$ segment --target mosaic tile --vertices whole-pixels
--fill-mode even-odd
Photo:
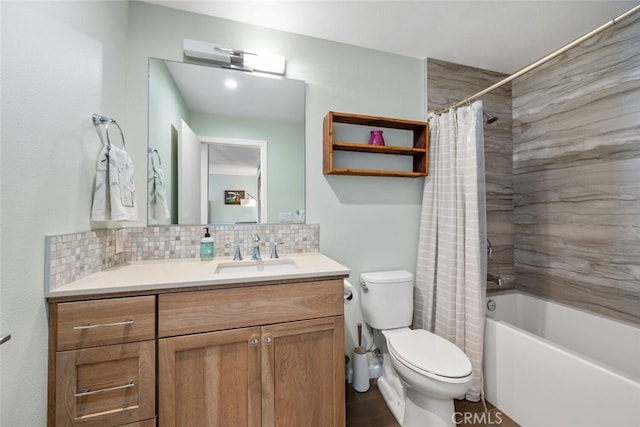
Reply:
[[[52,290],[92,274],[118,265],[128,261],[198,258],[200,241],[204,233],[201,226],[155,226],[128,228],[123,253],[115,254],[115,229],[104,229],[85,232],[45,237],[45,289]],[[252,224],[248,225],[211,226],[210,231],[216,244],[216,256],[232,256],[238,244],[244,257],[250,255],[253,248],[253,235],[259,234],[262,254],[269,254],[274,243],[284,242],[277,248],[280,254],[319,251],[319,226],[314,224],[269,224],[261,225]]]

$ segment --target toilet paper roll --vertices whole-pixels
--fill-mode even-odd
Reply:
[[[347,304],[352,304],[358,301],[358,293],[354,286],[346,279],[344,279],[344,303]]]

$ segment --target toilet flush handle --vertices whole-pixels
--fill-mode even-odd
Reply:
[[[364,281],[360,281],[360,286],[363,292],[366,293],[369,291],[367,286],[365,282]]]

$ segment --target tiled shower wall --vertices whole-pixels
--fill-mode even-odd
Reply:
[[[516,286],[528,292],[624,320],[640,323],[640,15],[621,22],[513,82],[514,154],[513,158]]]
[[[512,287],[514,280],[514,262],[513,253],[514,230],[513,225],[512,150],[511,85],[508,84],[483,97],[483,110],[498,117],[496,122],[484,125],[484,143],[487,219],[487,235],[492,244],[493,254],[488,260],[487,273],[504,278],[504,288]],[[427,84],[428,106],[429,111],[441,109],[480,91],[503,79],[506,75],[494,72],[427,58]],[[488,280],[487,289],[497,289],[497,283]]]
[[[128,261],[167,259],[199,258],[199,245],[204,232],[201,226],[156,226],[127,228],[124,249],[122,253],[115,254],[115,237],[116,229],[107,229],[45,237],[45,287],[51,290],[91,274]],[[284,242],[277,248],[280,254],[307,252],[319,252],[319,226],[311,224],[271,224],[253,225],[210,226],[210,232],[215,242],[216,256],[232,256],[236,245],[240,246],[243,256],[250,256],[253,246],[252,238],[257,233],[260,237],[262,254],[267,258],[274,243]]]

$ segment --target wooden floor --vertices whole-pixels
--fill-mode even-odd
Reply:
[[[400,427],[385,403],[374,381],[368,391],[364,393],[355,392],[350,385],[347,390],[346,427]],[[519,427],[519,425],[494,406],[487,402],[488,413],[485,414],[482,402],[472,402],[455,400],[455,405],[457,426],[466,427]]]

